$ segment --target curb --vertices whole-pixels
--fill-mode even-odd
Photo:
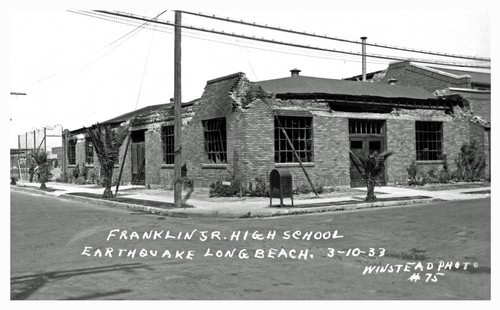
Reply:
[[[400,206],[433,202],[442,200],[434,198],[426,198],[406,200],[381,202],[374,202],[354,204],[303,208],[297,207],[289,209],[268,209],[251,212],[239,211],[241,212],[197,211],[185,211],[186,209],[167,210],[165,209],[128,203],[117,202],[86,197],[63,194],[57,196],[41,190],[24,186],[11,186],[11,189],[34,193],[42,194],[56,198],[60,198],[75,201],[86,202],[111,208],[116,208],[128,211],[136,211],[172,217],[183,218],[193,217],[202,218],[230,218],[235,219],[272,217],[298,215],[327,212],[338,212],[395,206]]]

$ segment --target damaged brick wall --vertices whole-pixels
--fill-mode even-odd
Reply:
[[[236,84],[241,79],[245,77],[242,73],[236,74],[208,81],[202,96],[193,108],[194,114],[191,120],[183,128],[183,146],[182,144],[183,164],[187,165],[188,173],[188,177],[192,177],[196,187],[208,187],[211,183],[221,179],[226,179],[229,175],[228,169],[232,171],[234,147],[236,143],[237,119],[235,113],[232,113],[234,105],[234,101],[230,96]],[[206,162],[205,155],[205,149],[204,132],[202,121],[218,118],[226,118],[226,130],[227,164],[212,164]]]
[[[487,121],[491,121],[491,93],[488,91],[481,92],[479,91],[453,90],[449,90],[449,94],[459,94],[468,101],[472,115],[480,117]]]
[[[449,122],[443,123],[443,151],[447,156],[450,169],[455,170],[456,166],[454,160],[460,151],[460,147],[465,143],[469,142],[470,136],[470,124],[468,120],[464,120],[460,121]]]
[[[267,181],[269,172],[274,168],[274,117],[270,106],[261,100],[254,100],[251,108],[238,112],[237,133],[237,141],[236,145],[239,159],[238,163],[240,174],[245,183],[254,182],[256,177]]]
[[[348,186],[350,183],[350,174],[349,169],[350,165],[349,150],[348,118],[328,117],[314,115],[313,121],[314,153],[314,167],[308,168],[307,169],[315,183],[323,184],[326,186]],[[298,184],[308,182],[300,168],[294,170],[294,176]]]
[[[416,157],[415,130],[415,120],[403,119],[388,119],[386,122],[386,127],[387,133],[386,137],[387,145],[387,150],[393,151],[395,153],[386,160],[386,169],[387,183],[404,182],[408,179],[408,174],[406,169]]]

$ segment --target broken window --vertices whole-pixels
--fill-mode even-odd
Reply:
[[[205,150],[205,156],[206,162],[216,164],[227,163],[226,136],[226,123],[225,118],[221,118],[217,119],[207,120],[202,122],[204,130]]]
[[[163,163],[166,164],[174,164],[174,126],[166,126],[162,127],[162,135],[163,155]]]
[[[298,162],[293,150],[294,148],[299,157],[301,162],[313,162],[313,148],[312,125],[312,117],[301,117],[277,116],[275,119],[275,163],[287,163]],[[293,147],[293,149],[282,130],[283,128]]]
[[[92,141],[91,143],[90,139],[86,139],[85,142],[85,160],[86,164],[93,164],[94,160],[94,151]]]
[[[416,121],[416,155],[417,160],[425,161],[428,160],[440,160],[442,152],[442,122],[426,122]]]

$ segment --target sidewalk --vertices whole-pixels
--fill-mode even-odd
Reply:
[[[341,195],[332,196],[327,194],[316,197],[310,195],[294,197],[294,204],[292,208],[290,198],[283,199],[284,206],[280,208],[279,199],[273,198],[273,207],[269,206],[270,198],[252,197],[209,198],[207,193],[196,191],[184,202],[191,207],[181,208],[175,208],[174,203],[173,191],[154,189],[147,189],[143,186],[120,186],[117,200],[104,200],[96,197],[103,193],[103,188],[93,185],[82,185],[50,182],[46,184],[48,191],[39,190],[40,183],[31,183],[24,181],[18,181],[16,186],[11,185],[11,190],[19,190],[67,199],[83,201],[115,208],[120,208],[132,211],[138,211],[176,217],[209,217],[242,218],[264,217],[334,211],[340,211],[389,206],[397,206],[443,200],[465,200],[490,197],[490,187],[468,188],[438,191],[430,191],[387,186],[381,187],[376,187],[376,195],[378,199],[376,202],[365,202],[366,188],[352,189]],[[183,191],[183,198],[187,193]]]

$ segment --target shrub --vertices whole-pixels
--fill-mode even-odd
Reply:
[[[309,183],[303,183],[299,185],[294,189],[294,194],[298,195],[299,194],[308,194],[313,192],[311,187]],[[317,194],[320,194],[324,192],[324,185],[320,183],[317,183],[313,185],[315,189]]]
[[[484,170],[486,163],[484,154],[480,151],[476,145],[475,141],[463,144],[460,149],[459,153],[455,159],[455,163],[457,167],[457,169],[454,173],[455,178],[462,181],[473,181],[480,180],[483,176]]]
[[[408,185],[424,185],[425,183],[425,179],[422,175],[419,170],[418,165],[415,160],[407,167],[408,177]]]
[[[72,175],[75,180],[78,179],[80,172],[79,165],[77,165],[72,171]]]
[[[437,168],[433,167],[427,171],[427,174],[424,179],[425,179],[426,183],[439,183],[439,179],[437,175]]]
[[[93,168],[88,170],[86,181],[88,185],[89,184],[101,185],[100,175],[97,173],[99,168],[100,167],[95,167]]]
[[[193,188],[194,186],[193,180],[191,178],[187,177],[183,177],[182,180],[183,189],[189,188]]]
[[[82,177],[86,180],[87,180],[88,172],[88,166],[87,168],[83,162],[82,165],[80,167],[80,177]]]
[[[261,197],[269,197],[269,188],[268,183],[260,178],[256,177],[258,178],[255,178],[255,188],[253,182],[250,182],[247,194],[248,196]]]
[[[225,182],[230,182],[230,185],[223,185],[223,181],[222,180],[218,180],[217,182],[210,184],[209,193],[209,197],[229,197],[238,196],[240,192],[241,183],[237,178],[232,178],[229,180]]]

